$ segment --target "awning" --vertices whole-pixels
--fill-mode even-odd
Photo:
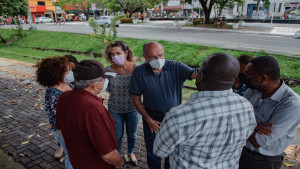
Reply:
[[[34,12],[38,13],[42,13],[46,12],[46,7],[44,6],[42,6],[30,5],[30,10],[32,13],[36,13]]]
[[[163,9],[167,11],[168,10],[183,10],[183,5],[179,5],[181,6],[164,6]]]
[[[163,9],[164,11],[173,10],[183,10],[184,8],[184,6],[182,5],[178,6],[164,6]],[[160,11],[161,10],[160,7],[157,7],[153,10],[156,11]]]

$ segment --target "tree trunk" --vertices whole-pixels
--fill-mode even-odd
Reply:
[[[210,12],[207,10],[204,11],[205,15],[205,24],[209,24],[210,18]]]

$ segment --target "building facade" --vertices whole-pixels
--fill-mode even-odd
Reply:
[[[239,15],[247,18],[260,19],[266,19],[272,17],[279,19],[300,19],[300,0],[270,0],[270,5],[268,6],[261,1],[258,6],[258,11],[257,8],[257,0],[247,0],[242,4],[235,4],[234,8],[230,9],[224,8],[221,15],[225,15],[228,19],[234,18]],[[199,0],[193,0],[191,4],[185,3],[181,0],[169,0],[168,5],[163,7],[164,12],[170,8],[174,9],[179,7],[183,4],[183,9],[179,13],[185,16],[189,15],[196,15],[200,17],[205,14],[202,12],[202,7]],[[214,5],[212,9],[210,18],[216,17],[218,9],[218,5]]]
[[[32,15],[33,21],[34,22],[35,22],[35,18],[40,17],[48,17],[54,19],[57,15],[61,15],[63,12],[60,7],[54,5],[56,4],[53,3],[58,2],[60,1],[58,0],[28,0],[30,10]]]

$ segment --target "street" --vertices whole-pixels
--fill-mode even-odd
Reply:
[[[239,50],[254,51],[259,51],[263,50],[271,54],[281,54],[291,56],[300,56],[300,39],[296,39],[290,36],[273,35],[263,34],[259,34],[243,32],[236,32],[211,30],[207,30],[191,28],[180,28],[172,27],[169,23],[161,24],[151,24],[146,24],[135,25],[127,24],[121,24],[118,30],[118,37],[129,38],[145,39],[158,40],[164,40],[176,42],[194,43],[199,44],[206,46],[214,46],[229,49]],[[38,30],[44,30],[66,32],[89,34],[93,33],[87,22],[73,22],[60,25],[46,24],[36,24]],[[28,29],[29,25],[24,25],[24,29]],[[8,28],[12,26],[10,26],[4,26]]]

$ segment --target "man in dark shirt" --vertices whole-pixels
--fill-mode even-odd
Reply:
[[[135,68],[132,74],[129,91],[132,96],[133,101],[137,109],[143,117],[143,124],[144,136],[147,152],[147,163],[150,169],[160,169],[161,165],[161,158],[153,154],[153,143],[156,135],[155,133],[160,127],[160,125],[165,115],[172,107],[180,105],[182,101],[182,90],[183,84],[186,79],[196,79],[196,74],[193,69],[177,61],[165,60],[163,46],[157,42],[148,42],[143,47],[143,54],[147,62]],[[167,157],[165,164],[165,169],[169,168],[169,161]],[[143,95],[143,102],[142,104],[141,95]]]
[[[83,169],[100,169],[120,168],[124,163],[117,149],[118,147],[115,136],[114,125],[114,120],[106,109],[103,104],[103,99],[96,96],[107,88],[108,82],[107,78],[112,76],[107,75],[101,63],[95,60],[84,60],[79,63],[74,70],[75,84],[75,89],[70,91],[64,92],[60,97],[57,104],[56,127],[61,130],[63,135],[72,165],[74,168]]]

